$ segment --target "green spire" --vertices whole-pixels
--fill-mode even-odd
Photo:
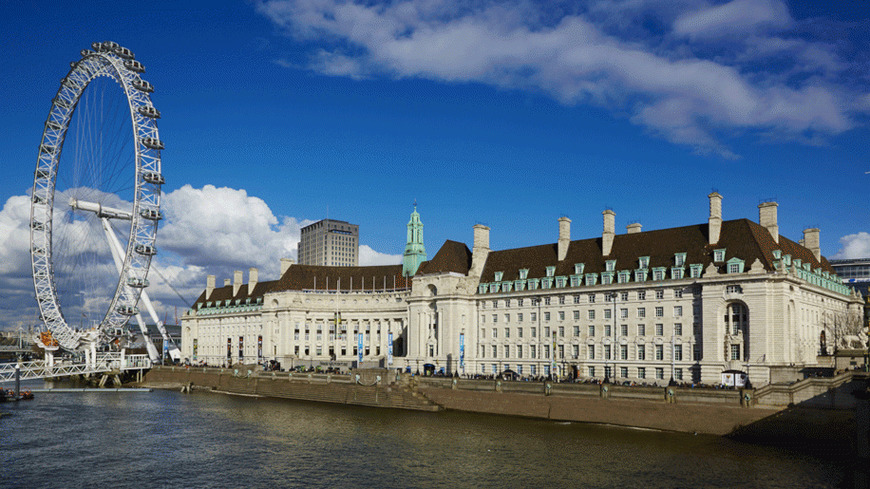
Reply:
[[[403,258],[403,276],[413,276],[417,271],[421,263],[427,260],[427,256],[423,242],[423,224],[420,219],[420,216],[416,209],[416,201],[414,204],[414,210],[411,214],[411,218],[407,226],[407,242]]]

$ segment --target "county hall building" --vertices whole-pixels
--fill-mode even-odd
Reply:
[[[614,211],[604,210],[601,235],[572,241],[570,220],[563,216],[553,228],[557,242],[505,250],[490,250],[489,227],[474,225],[472,246],[449,240],[428,260],[423,243],[423,226],[416,208],[410,218],[403,264],[380,266],[305,266],[283,258],[279,279],[260,283],[256,269],[251,269],[246,284],[241,271],[218,288],[210,275],[205,289],[182,320],[182,354],[191,360],[217,364],[276,360],[285,365],[377,366],[421,371],[433,369],[461,375],[496,374],[509,370],[526,377],[551,376],[661,384],[671,381],[719,384],[723,371],[744,371],[755,386],[796,377],[803,368],[819,366],[818,356],[831,349],[820,341],[822,331],[862,310],[862,298],[842,283],[820,251],[819,229],[806,229],[799,243],[778,234],[776,202],[759,204],[759,220],[722,220],[722,195],[709,194],[709,221],[670,229],[643,231],[640,224],[630,224],[624,233],[616,233]]]

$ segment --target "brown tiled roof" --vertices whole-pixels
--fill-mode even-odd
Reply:
[[[471,266],[471,252],[465,244],[451,240],[447,240],[432,259],[422,264],[418,270],[418,274],[457,272],[466,276]]]
[[[255,286],[251,294],[248,294],[248,284],[242,284],[235,296],[233,293],[233,285],[224,286],[215,288],[207,300],[205,298],[205,289],[200,295],[193,304],[203,304],[209,302],[213,302],[239,299],[243,305],[249,297],[255,303],[255,299],[263,297],[265,293],[271,291],[277,281],[266,281],[264,282],[258,282]]]
[[[585,263],[584,273],[599,273],[605,270],[605,261],[616,259],[615,271],[638,269],[640,256],[649,256],[649,268],[662,267],[669,269],[673,266],[675,253],[686,252],[686,264],[702,264],[705,269],[712,261],[713,250],[726,248],[725,262],[734,257],[744,260],[747,271],[757,258],[768,271],[773,270],[773,250],[781,249],[783,255],[788,254],[828,271],[834,271],[823,257],[821,265],[809,250],[782,236],[779,237],[779,244],[774,242],[767,229],[747,219],[723,221],[719,242],[713,245],[708,245],[708,223],[630,234],[615,235],[610,255],[602,257],[602,241],[601,237],[572,241],[569,245],[565,260],[558,262],[557,243],[490,252],[481,278],[481,282],[492,282],[496,271],[503,272],[502,281],[519,279],[518,270],[524,268],[529,269],[528,278],[538,278],[546,276],[546,266],[556,266],[555,275],[568,276],[574,274],[574,263]]]
[[[342,290],[377,290],[410,287],[411,279],[402,276],[402,265],[363,266],[351,267],[302,265],[295,264],[290,266],[284,274],[276,283],[272,290],[276,291],[285,290],[301,290],[305,289],[334,290],[338,287]]]

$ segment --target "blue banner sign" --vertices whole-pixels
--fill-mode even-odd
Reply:
[[[459,357],[460,361],[459,363],[461,369],[464,369],[465,344],[464,337],[464,333],[460,333],[459,338],[459,345],[460,353]]]
[[[363,333],[359,333],[358,336],[358,362],[361,363],[363,358]]]
[[[388,344],[387,348],[388,362],[387,360],[388,365],[392,365],[393,363],[393,333],[389,333],[388,336]]]

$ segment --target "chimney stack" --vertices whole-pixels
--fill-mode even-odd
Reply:
[[[233,297],[237,294],[242,285],[243,277],[243,272],[239,270],[234,272],[233,285]]]
[[[559,224],[558,253],[558,260],[561,261],[565,259],[570,242],[570,228],[571,220],[567,217],[562,217],[558,219]]]
[[[293,259],[287,258],[281,258],[280,275],[283,276],[286,272],[295,262]]]
[[[253,267],[249,269],[248,293],[248,295],[251,295],[258,281],[258,269]]]
[[[716,191],[708,195],[709,199],[710,214],[709,215],[709,244],[713,245],[719,242],[722,220],[722,196]]]
[[[634,223],[627,225],[626,230],[627,228],[627,234],[631,234],[640,233],[642,229],[642,225],[639,223]]]
[[[820,247],[820,231],[817,227],[803,230],[803,245],[813,253],[817,261],[820,262],[821,258]]]
[[[205,293],[205,298],[207,301],[210,297],[212,293],[215,288],[215,279],[216,279],[215,275],[208,275],[207,278],[207,283]]]
[[[225,279],[224,280],[224,286],[228,286],[231,285],[231,279],[227,278]]]
[[[778,204],[775,202],[766,202],[759,205],[759,224],[767,229],[773,239],[777,244],[779,236],[777,218],[777,210]]]
[[[603,256],[607,256],[611,254],[615,231],[615,212],[610,209],[603,211],[603,222],[602,245]]]
[[[481,224],[477,224],[473,226],[474,233],[471,270],[468,275],[480,276],[488,256],[489,250],[489,234],[490,228]]]

